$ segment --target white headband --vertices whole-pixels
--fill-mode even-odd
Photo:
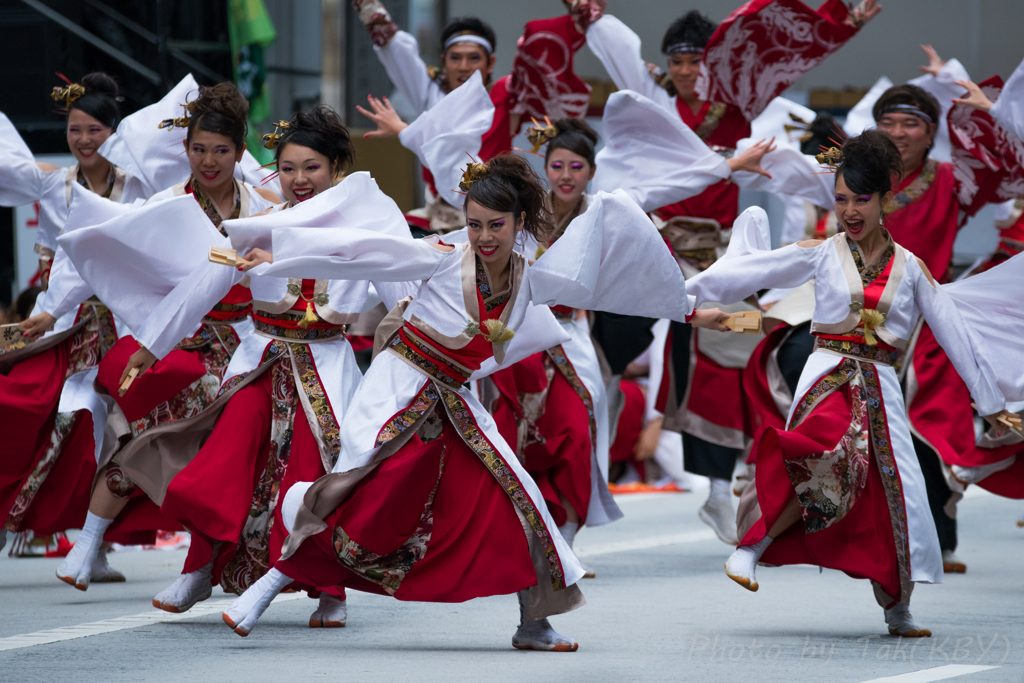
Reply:
[[[457,43],[464,42],[474,43],[484,47],[488,54],[492,54],[493,50],[491,43],[485,38],[481,36],[473,34],[452,35],[444,44],[444,51],[446,51],[453,45]]]

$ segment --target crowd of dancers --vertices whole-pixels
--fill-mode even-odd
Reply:
[[[325,106],[298,113],[263,138],[275,162],[262,168],[246,150],[248,103],[231,83],[200,87],[189,75],[158,102],[122,119],[118,85],[102,72],[55,87],[75,164],[67,169],[37,163],[9,120],[0,113],[0,205],[38,204],[41,293],[28,320],[0,328],[0,415],[5,439],[0,464],[0,548],[10,533],[80,531],[56,578],[84,592],[93,582],[126,580],[106,562],[108,543],[145,544],[159,530],[189,530],[192,539],[180,578],[153,598],[154,608],[183,613],[220,587],[239,596],[222,620],[245,637],[278,592],[291,587],[319,600],[310,627],[345,626],[347,589],[415,601],[452,602],[517,593],[520,607],[514,647],[574,652],[579,644],[547,620],[586,604],[579,581],[594,574],[572,552],[578,532],[622,518],[608,485],[625,472],[682,490],[691,474],[711,480],[700,518],[733,547],[724,573],[747,590],[757,591],[756,565],[812,564],[870,580],[890,635],[930,636],[908,610],[913,587],[967,569],[956,556],[956,504],[968,484],[1024,499],[1024,442],[1018,414],[1024,404],[1024,304],[1017,295],[1024,280],[1024,71],[974,84],[956,59],[944,62],[930,47],[923,76],[903,86],[879,81],[841,126],[778,95],[851,39],[882,10],[874,0],[852,8],[834,0],[813,11],[797,0],[755,0],[716,25],[694,11],[670,23],[661,46],[665,65],[645,64],[639,38],[598,0],[566,2],[567,13],[526,23],[510,76],[495,76],[495,32],[479,18],[454,18],[441,34],[441,67],[427,67],[414,37],[399,28],[378,0],[352,0],[410,120],[404,122],[387,98],[369,97],[363,115],[419,157],[426,187],[425,206],[404,215],[367,172],[349,173],[355,149],[340,116]],[[959,228],[988,203],[1000,204],[999,249],[954,278],[952,249]],[[573,54],[586,43],[616,84],[597,132],[585,122],[590,89],[573,71]],[[772,192],[786,203],[781,247],[774,250],[765,211],[739,208],[740,188]],[[533,150],[512,148],[524,128]]]

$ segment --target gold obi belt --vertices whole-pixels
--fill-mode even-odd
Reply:
[[[319,319],[313,323],[304,320],[305,315],[294,310],[276,314],[253,309],[252,314],[255,331],[264,336],[299,343],[313,343],[346,337],[346,326],[334,324]]]

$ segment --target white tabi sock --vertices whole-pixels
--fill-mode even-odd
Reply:
[[[229,607],[222,615],[224,622],[243,638],[249,634],[259,618],[277,595],[294,580],[275,568],[271,568],[267,573],[251,586],[236,600]]]
[[[911,638],[922,637],[931,637],[931,631],[920,627],[916,624],[909,610],[909,605],[898,604],[891,609],[884,610],[885,620],[890,634]]]
[[[85,524],[80,533],[73,548],[58,568],[56,574],[59,579],[81,590],[87,590],[90,582],[92,565],[100,549],[104,533],[114,520],[102,518],[88,511]]]
[[[741,546],[736,549],[728,559],[725,566],[727,576],[749,590],[755,592],[759,589],[756,579],[756,569],[757,563],[765,550],[774,539],[766,535],[757,544]]]
[[[198,602],[208,599],[212,594],[212,570],[220,543],[215,543],[213,549],[213,559],[206,565],[195,571],[184,574],[170,587],[157,596],[161,601],[159,608],[169,613],[185,613]],[[156,607],[157,598],[153,598]]]
[[[347,601],[326,593],[320,593],[318,609],[311,615],[309,622],[310,628],[333,628],[344,627],[347,622]]]
[[[738,544],[735,516],[732,506],[731,497],[730,481],[722,479],[711,479],[711,487],[709,497],[698,513],[700,519],[714,530],[719,539],[728,544],[733,545]]]
[[[566,652],[575,652],[578,648],[578,644],[574,639],[562,635],[555,631],[546,618],[537,620],[527,620],[525,605],[528,600],[528,590],[518,592],[521,616],[520,624],[513,638],[513,647],[517,649]]]

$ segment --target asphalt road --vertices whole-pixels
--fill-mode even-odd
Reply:
[[[350,591],[348,627],[341,629],[309,629],[306,622],[316,603],[302,595],[281,595],[246,640],[235,635],[221,622],[220,613],[230,599],[216,589],[213,598],[180,618],[152,609],[150,598],[177,578],[185,551],[113,553],[110,562],[128,576],[128,583],[94,585],[84,594],[56,581],[57,560],[0,558],[0,681],[47,681],[83,683],[90,681],[442,681],[815,681],[860,682],[880,679],[909,682],[954,679],[966,683],[1024,680],[1024,530],[1015,526],[1024,504],[973,491],[960,505],[960,556],[968,565],[968,574],[948,576],[945,585],[917,587],[911,607],[917,620],[936,634],[931,640],[905,640],[889,637],[868,583],[812,567],[760,568],[758,594],[746,592],[724,576],[722,565],[729,552],[695,516],[705,494],[650,494],[619,497],[626,518],[605,528],[584,530],[577,538],[577,551],[599,576],[582,584],[589,605],[552,620],[556,628],[579,639],[581,649],[573,654],[522,652],[510,648],[519,608],[511,595],[459,604],[414,604]]]

